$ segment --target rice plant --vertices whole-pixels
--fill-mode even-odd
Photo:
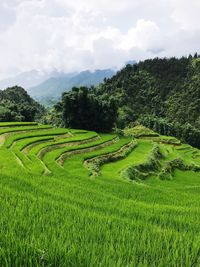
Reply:
[[[200,173],[197,169],[200,165],[200,152],[190,146],[176,142],[169,142],[170,137],[153,136],[146,131],[146,135],[134,140],[132,136],[118,137],[113,134],[99,134],[83,130],[63,129],[54,129],[49,126],[34,124],[0,123],[0,208],[1,212],[0,221],[0,266],[25,266],[30,267],[51,266],[103,266],[107,267],[120,266],[138,267],[149,266],[200,266]],[[138,175],[136,180],[122,174],[131,168],[147,174],[145,180]],[[169,179],[160,179],[159,174],[162,170]],[[196,169],[188,168],[183,168],[181,166],[196,166]],[[95,169],[99,175],[91,175]],[[161,142],[164,138],[167,142]]]

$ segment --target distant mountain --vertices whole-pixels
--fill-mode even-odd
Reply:
[[[40,84],[29,89],[28,90],[28,91],[31,96],[39,101],[45,105],[50,105],[52,104],[60,98],[62,93],[69,90],[74,86],[86,86],[97,85],[105,80],[103,79],[106,78],[111,78],[115,73],[115,71],[108,69],[104,70],[97,70],[93,72],[89,71],[84,71],[77,74],[63,74],[62,76],[56,77],[52,77],[48,79]]]
[[[5,79],[0,81],[0,89],[5,89],[16,85],[21,86],[25,88],[27,88],[35,86],[40,83],[41,83],[50,77],[51,77],[52,74],[49,74],[47,73],[34,70],[26,72],[24,72],[19,74],[19,75],[9,78]]]
[[[9,87],[18,86],[25,88],[28,90],[30,88],[38,85],[42,83],[48,79],[52,77],[56,77],[55,78],[66,76],[66,74],[62,72],[54,71],[49,72],[45,71],[32,70],[30,71],[24,72],[17,75],[13,77],[8,78],[0,81],[0,90],[3,89],[5,89]],[[71,77],[74,75],[78,74],[76,73],[69,73],[71,74],[67,74]]]
[[[49,72],[43,71],[33,70],[26,72],[21,73],[13,77],[8,78],[0,81],[0,91],[9,87],[19,86],[25,88],[31,96],[39,101],[46,106],[50,106],[57,102],[57,101],[63,92],[69,90],[74,86],[86,86],[97,85],[102,82],[103,82],[104,78],[108,78],[112,77],[115,73],[115,71],[108,69],[104,70],[97,70],[93,72],[88,70],[88,71],[68,73],[61,72],[55,71]]]

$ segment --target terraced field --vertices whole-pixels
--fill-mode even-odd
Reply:
[[[113,134],[100,134],[83,130],[59,129],[35,123],[0,123],[0,207],[1,211],[0,222],[0,266],[57,266],[113,266],[139,267],[144,266],[200,266],[200,151],[180,142],[174,138],[161,136],[153,133],[140,135],[137,128],[138,139],[129,134],[121,138]]]

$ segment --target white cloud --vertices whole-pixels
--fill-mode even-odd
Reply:
[[[33,69],[44,70],[49,70],[56,69],[64,71],[76,71],[88,69],[115,67],[119,67],[129,60],[140,60],[148,57],[161,56],[176,56],[200,51],[200,18],[199,16],[200,4],[199,0],[161,0],[157,1],[153,0],[109,0],[72,0],[1,0],[0,7],[0,41],[1,45],[0,54],[1,61],[0,66],[0,78],[19,72]]]
[[[170,0],[172,1],[173,11],[171,16],[175,22],[176,21],[179,24],[180,28],[186,30],[190,31],[198,29],[199,31],[200,29],[200,1],[198,0],[175,0],[177,1]]]
[[[133,47],[137,47],[146,50],[154,46],[159,42],[160,34],[160,30],[156,23],[151,21],[145,21],[144,19],[140,19],[139,21],[138,19],[136,26],[130,29],[129,30],[123,37],[123,41],[119,45],[120,48],[128,50],[132,48]]]
[[[15,21],[15,19],[16,19],[14,10],[8,6],[7,6],[5,2],[0,2],[0,33],[8,29]]]

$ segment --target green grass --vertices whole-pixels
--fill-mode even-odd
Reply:
[[[64,166],[63,166],[66,172],[68,172],[69,176],[73,177],[77,175],[77,173],[81,173],[81,175],[87,176],[91,174],[89,169],[87,167],[83,168],[83,166],[84,162],[90,159],[94,159],[97,157],[111,153],[116,152],[122,147],[128,143],[129,143],[131,139],[122,137],[122,138],[118,140],[112,144],[108,146],[103,147],[97,150],[86,152],[76,155],[67,159],[65,162]]]
[[[93,150],[94,149],[100,148],[100,146],[104,146],[105,145],[109,142],[113,141],[116,136],[114,135],[101,135],[101,138],[98,140],[93,141],[85,144],[83,144],[72,146],[68,146],[63,148],[59,148],[49,152],[50,153],[45,154],[43,161],[50,170],[56,174],[60,172],[61,170],[61,165],[62,165],[59,161],[60,158],[64,156],[65,157],[70,156],[77,153],[80,154],[85,152],[91,149]]]
[[[27,132],[23,134],[14,134],[6,138],[5,143],[4,141],[4,146],[7,148],[11,147],[13,143],[17,141],[26,139],[31,138],[35,138],[36,136],[40,138],[41,137],[54,136],[58,137],[60,135],[68,134],[69,132],[69,130],[65,129],[48,129],[47,127],[47,131],[41,131],[42,129],[38,131],[30,132],[30,130]]]
[[[127,136],[142,137],[142,136],[145,137],[153,137],[160,136],[157,133],[142,125],[137,125],[137,126],[130,128],[125,128],[124,130],[124,134]]]
[[[39,124],[36,122],[0,122],[0,127],[9,127],[24,126],[36,126]]]
[[[70,137],[64,137],[60,139],[60,138],[54,140],[46,143],[42,143],[32,147],[29,152],[29,157],[35,156],[36,157],[41,154],[44,156],[45,152],[51,150],[49,151],[56,149],[54,148],[59,148],[59,146],[63,146],[64,145],[68,146],[76,144],[80,142],[88,141],[98,137],[98,134],[97,134],[93,132],[81,133],[79,132],[74,135]]]
[[[116,177],[120,178],[120,172],[125,169],[131,166],[143,163],[147,158],[149,153],[153,146],[151,142],[144,140],[138,140],[138,146],[132,151],[128,157],[117,162],[113,162],[108,164],[105,164],[102,169],[102,175],[111,179],[114,177],[116,180]]]
[[[104,164],[100,166],[100,175],[95,177],[90,176],[90,172],[84,164],[87,159],[97,160],[101,157],[117,153],[132,140],[132,137],[121,137],[117,140],[115,135],[109,134],[98,134],[82,130],[70,130],[70,135],[64,136],[70,129],[53,129],[40,125],[13,125],[7,128],[0,129],[2,135],[6,132],[4,143],[0,148],[0,266],[33,267],[89,266],[118,267],[181,266],[185,267],[200,266],[200,173],[175,169],[171,180],[160,180],[156,172],[150,172],[147,179],[134,181],[122,178],[122,172],[128,168],[144,164],[148,160],[154,145],[158,146],[163,157],[158,159],[161,168],[170,161],[179,158],[186,164],[193,164],[200,165],[200,151],[184,144],[177,144],[157,142],[151,138],[137,139],[137,146],[123,158]],[[66,157],[62,166],[57,161],[62,155]],[[41,150],[45,152],[43,157],[39,157]],[[168,136],[163,139],[172,140]]]
[[[5,127],[0,128],[0,141],[0,145],[2,145],[1,143],[4,143],[5,139],[7,138],[9,134],[21,132],[35,131],[42,130],[48,130],[52,128],[52,126],[45,125],[41,125],[37,126],[38,125],[35,125],[31,126],[21,126],[13,127],[3,128]],[[5,135],[6,135],[6,137],[2,136]]]

